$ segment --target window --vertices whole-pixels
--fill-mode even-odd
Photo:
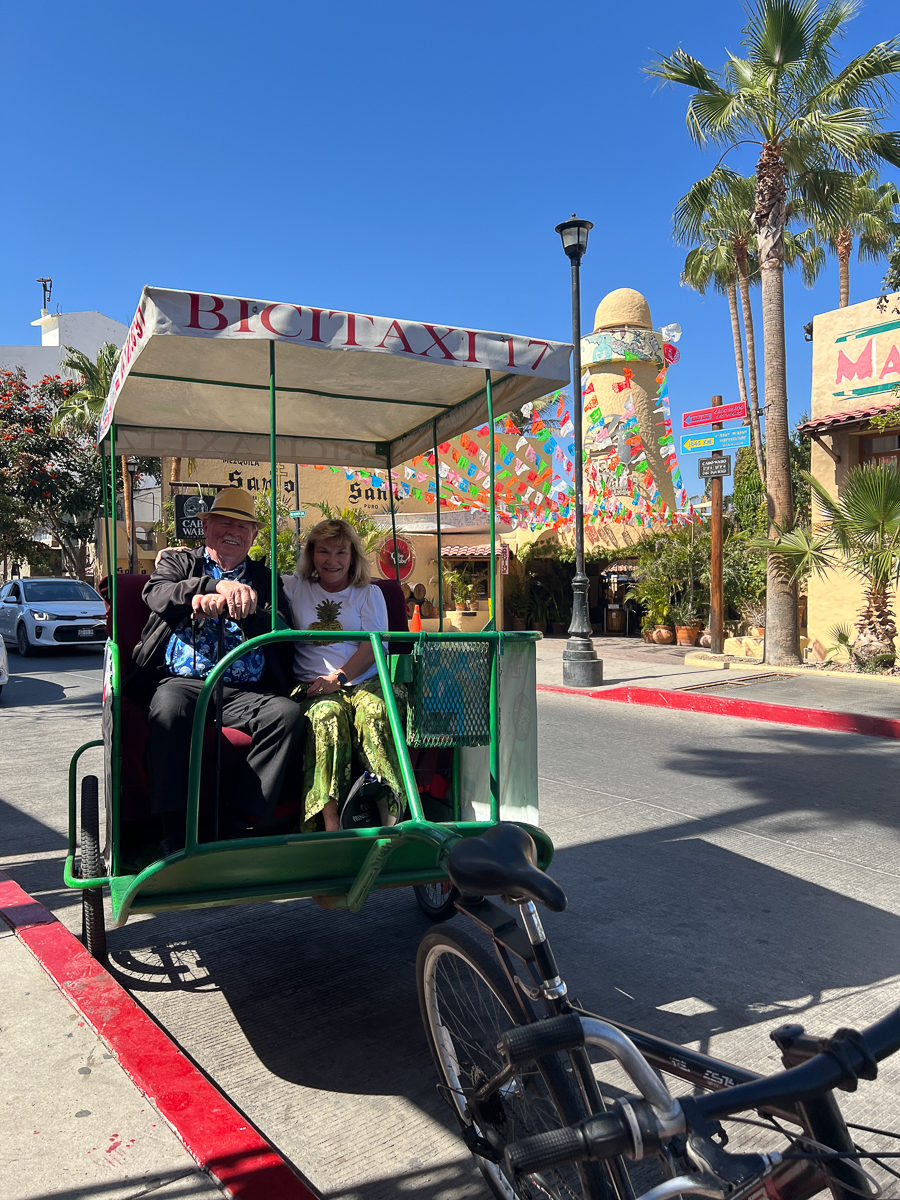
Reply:
[[[9,595],[15,600],[16,604],[21,602],[20,585],[16,583],[10,584]]]
[[[25,586],[26,599],[29,603],[82,602],[102,602],[102,598],[91,587],[77,580],[49,580],[30,583]]]
[[[867,466],[882,465],[891,465],[900,468],[900,436],[893,434],[885,436],[862,439],[860,458],[861,465]]]

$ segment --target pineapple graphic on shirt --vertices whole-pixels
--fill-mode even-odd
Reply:
[[[322,631],[343,630],[343,626],[339,619],[342,602],[323,601],[316,606],[316,614],[318,619],[307,628],[311,631]]]

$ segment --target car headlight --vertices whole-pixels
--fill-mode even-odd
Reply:
[[[32,617],[37,621],[48,621],[56,619],[54,616],[46,612],[32,610],[31,613]]]

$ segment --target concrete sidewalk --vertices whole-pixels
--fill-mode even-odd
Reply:
[[[153,1106],[143,1096],[103,1043],[63,996],[14,931],[0,925],[0,1091],[2,1095],[4,1168],[0,1175],[0,1200],[127,1200],[152,1194],[166,1200],[219,1197],[224,1194],[209,1181]]]
[[[761,667],[746,671],[737,663],[728,670],[683,662],[685,655],[693,652],[684,648],[680,656],[675,647],[657,647],[631,639],[635,644],[633,650],[624,639],[594,638],[594,646],[604,665],[604,688],[630,687],[675,691],[703,689],[698,693],[743,701],[760,702],[823,712],[847,713],[900,721],[900,678],[831,674],[807,671],[797,674],[782,672],[776,667]],[[539,685],[561,686],[563,682],[562,656],[566,643],[565,638],[547,638],[537,644],[537,681]]]

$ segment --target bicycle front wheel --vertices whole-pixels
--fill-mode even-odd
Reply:
[[[596,1163],[568,1165],[535,1175],[512,1177],[506,1170],[502,1152],[508,1143],[580,1120],[589,1114],[567,1055],[560,1054],[522,1067],[521,1073],[482,1103],[474,1101],[474,1093],[503,1067],[497,1044],[502,1034],[517,1024],[536,1019],[527,1001],[516,997],[501,969],[474,938],[455,930],[436,929],[428,932],[421,942],[417,959],[417,983],[422,1017],[443,1094],[452,1107],[477,1164],[494,1195],[506,1200],[524,1197],[535,1200],[612,1200],[616,1197],[603,1167]]]

